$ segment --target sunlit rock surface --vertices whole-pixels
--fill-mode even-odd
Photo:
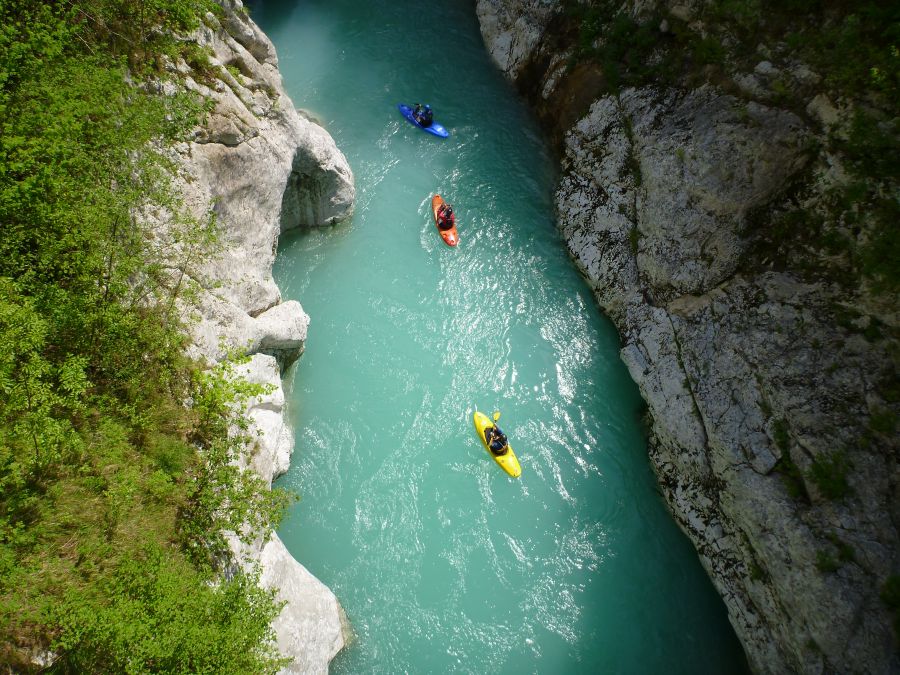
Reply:
[[[297,301],[283,302],[271,274],[279,233],[292,227],[328,225],[350,216],[355,196],[352,172],[326,130],[298,114],[283,89],[274,47],[260,29],[247,17],[239,0],[224,0],[225,17],[221,22],[209,13],[193,39],[212,50],[209,73],[195,73],[184,62],[171,64],[171,69],[182,74],[185,86],[214,103],[211,114],[192,140],[173,149],[179,164],[179,186],[189,211],[202,223],[213,217],[219,233],[219,250],[212,257],[192,257],[186,244],[183,255],[174,257],[186,279],[184,313],[194,340],[188,352],[213,363],[233,349],[245,350],[252,358],[237,374],[268,388],[268,392],[250,402],[249,415],[254,442],[243,462],[269,481],[287,470],[295,439],[283,416],[284,396],[279,373],[302,353],[309,319]],[[294,660],[285,673],[327,673],[329,660],[344,646],[345,618],[335,595],[291,557],[275,533],[261,533],[252,547],[242,547],[232,538],[235,558],[245,564],[260,563],[262,585],[277,589],[277,598],[287,604],[274,624],[280,652]]]
[[[890,614],[878,595],[885,581],[900,568],[897,438],[879,431],[879,415],[896,414],[896,402],[885,397],[897,377],[891,355],[898,322],[896,303],[788,265],[774,264],[759,245],[759,236],[793,193],[815,206],[843,178],[839,158],[812,152],[840,124],[840,113],[817,85],[823,79],[803,64],[778,65],[763,59],[750,73],[736,73],[728,90],[713,85],[625,88],[614,95],[603,93],[602,74],[595,66],[570,63],[572,43],[561,40],[561,1],[478,0],[477,10],[488,51],[536,110],[561,160],[561,177],[556,196],[559,225],[572,256],[623,338],[622,357],[647,403],[651,425],[649,455],[670,510],[690,539],[721,595],[753,669],[758,672],[900,672]],[[684,22],[696,19],[698,2],[627,2],[622,7],[635,16],[655,6]],[[810,93],[806,120],[777,106],[776,79]],[[824,466],[835,484],[813,478]]]

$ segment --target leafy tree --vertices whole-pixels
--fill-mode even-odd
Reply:
[[[194,28],[215,4],[205,0],[0,0],[0,479],[0,660],[18,672],[36,671],[33,654],[53,649],[55,672],[271,672],[279,667],[269,626],[280,607],[252,574],[226,578],[221,567],[225,529],[250,538],[242,526],[264,528],[276,525],[287,497],[238,467],[240,451],[252,440],[243,412],[248,397],[261,391],[235,378],[230,363],[208,372],[183,356],[185,339],[178,315],[178,301],[190,296],[196,263],[217,251],[215,218],[198,221],[185,213],[171,182],[172,167],[161,149],[200,122],[206,104],[187,95],[161,96],[146,78],[156,77],[162,63],[197,47],[173,35]],[[151,214],[169,221],[166,229],[151,227]]]
[[[260,589],[257,576],[240,574],[214,585],[185,561],[154,546],[122,562],[113,576],[102,584],[102,594],[75,592],[68,594],[59,606],[50,610],[52,622],[62,627],[61,635],[52,647],[64,655],[49,671],[57,673],[106,672],[127,673],[166,672],[179,673],[275,673],[285,662],[274,647],[271,623],[283,605],[274,601],[274,592]]]

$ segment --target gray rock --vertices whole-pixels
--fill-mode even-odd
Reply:
[[[481,30],[488,51],[501,70],[515,77],[519,75],[523,67],[539,44],[546,24],[560,5],[559,0],[476,0],[476,12],[481,26]]]
[[[865,308],[896,328],[896,303],[886,307],[867,296],[848,297],[846,289],[761,265],[752,249],[760,222],[766,222],[792,185],[803,184],[813,205],[847,180],[838,157],[826,153],[810,172],[805,148],[814,135],[792,112],[741,101],[707,86],[688,90],[625,89],[617,96],[600,97],[565,135],[561,176],[556,195],[559,226],[568,248],[601,305],[617,325],[623,340],[621,355],[648,406],[651,425],[649,455],[670,510],[697,549],[701,561],[724,600],[730,619],[756,673],[900,672],[889,612],[878,596],[883,583],[900,568],[897,439],[872,433],[873,411],[898,409],[880,396],[883,382],[897,380],[887,342],[869,341],[860,334],[872,325],[865,315],[853,324],[839,315]],[[548,69],[543,81],[522,80],[522,65],[538,47],[526,38],[533,30],[541,33],[540,45],[549,45],[547,22],[535,19],[533,3],[508,0],[496,4],[481,34],[507,75],[528,87],[532,102],[544,98],[567,74]],[[752,95],[767,96],[766,83],[782,76],[767,48],[758,50],[765,60],[739,85]],[[839,128],[839,113],[819,94],[807,110],[826,130]],[[674,17],[687,21],[696,17],[697,3],[665,3]],[[799,86],[815,86],[817,75],[797,67],[786,72]],[[645,3],[629,2],[622,6],[635,11]]]
[[[840,120],[840,113],[825,94],[819,93],[809,103],[806,108],[807,113],[821,124],[823,128],[827,130],[839,124]]]
[[[787,274],[765,273],[748,279],[735,274],[748,246],[743,236],[749,211],[777,199],[784,186],[804,165],[802,149],[806,133],[793,115],[752,105],[745,116],[734,113],[734,101],[707,88],[685,93],[632,90],[596,102],[567,138],[564,171],[557,194],[560,226],[575,259],[624,337],[622,357],[648,405],[652,420],[651,459],[674,516],[694,542],[704,564],[725,599],[729,615],[755,669],[760,672],[839,670],[882,671],[891,663],[891,625],[875,591],[896,560],[896,533],[882,505],[890,501],[890,480],[872,484],[865,474],[895,471],[876,449],[854,454],[854,477],[871,506],[855,505],[853,528],[844,527],[844,506],[837,509],[819,494],[815,483],[802,478],[814,502],[807,508],[790,496],[777,468],[783,459],[806,470],[837,448],[854,447],[853,431],[834,410],[856,405],[858,419],[865,419],[865,382],[847,377],[857,372],[883,372],[878,355],[861,344],[825,368],[834,353],[815,344],[839,345],[843,339],[830,318],[832,298],[821,286],[806,284]],[[835,574],[821,573],[821,551],[836,557],[834,536],[856,551],[871,551],[864,567],[848,562]]]
[[[222,250],[210,259],[194,260],[182,244],[174,244],[168,227],[160,226],[159,239],[177,252],[177,267],[186,273],[184,285],[193,291],[180,304],[193,338],[188,353],[213,363],[237,347],[254,356],[237,374],[268,387],[270,391],[250,402],[248,411],[255,442],[241,462],[269,482],[288,468],[294,438],[283,417],[284,398],[279,371],[302,353],[309,319],[297,301],[283,302],[271,274],[278,236],[286,227],[317,226],[349,218],[355,197],[352,172],[326,130],[297,113],[283,89],[273,45],[243,11],[240,0],[224,0],[225,15],[221,24],[211,15],[193,38],[213,51],[212,65],[219,66],[218,80],[210,87],[187,77],[184,85],[214,102],[213,113],[193,141],[173,149],[180,166],[180,187],[186,207],[200,223],[213,216],[220,232]],[[230,537],[233,555],[239,565],[260,565],[262,585],[276,589],[278,598],[287,604],[273,624],[281,653],[293,659],[285,673],[327,673],[329,662],[344,643],[346,619],[334,594],[294,560],[274,533],[260,533],[252,546],[241,546],[234,535]],[[239,77],[225,68],[226,64],[239,68]],[[156,217],[165,224],[165,214]]]
[[[657,299],[706,292],[733,273],[748,244],[743,235],[751,210],[769,202],[807,162],[803,150],[806,137],[801,121],[792,114],[742,102],[706,87],[686,93],[628,89],[619,96],[600,99],[576,126],[566,143],[566,164],[585,167],[577,172],[593,202],[599,194],[607,203],[600,214],[605,222],[597,230],[606,231],[614,225],[619,232],[635,230],[638,275],[648,281]],[[570,200],[573,193],[563,188],[560,200]],[[618,287],[623,282],[609,280]]]

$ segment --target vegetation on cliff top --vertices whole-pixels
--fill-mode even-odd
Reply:
[[[272,643],[270,621],[280,608],[270,593],[259,589],[252,575],[221,576],[222,530],[237,530],[242,521],[268,528],[278,522],[285,498],[233,464],[237,454],[249,439],[240,404],[261,390],[233,378],[229,362],[210,372],[183,358],[184,336],[173,308],[176,297],[188,291],[178,261],[204,253],[214,238],[215,221],[196,222],[182,213],[170,182],[172,168],[157,148],[183,136],[203,115],[203,102],[184,96],[156,96],[140,83],[190,46],[172,36],[195,28],[203,11],[220,9],[207,0],[0,0],[0,465],[0,660],[18,672],[37,671],[53,654],[53,672],[271,672],[281,663]],[[171,215],[171,239],[153,232],[141,218],[150,205]]]
[[[731,76],[752,73],[760,63],[771,59],[765,103],[788,108],[807,118],[806,106],[815,93],[825,92],[847,112],[841,125],[830,134],[826,143],[809,150],[838,157],[848,173],[846,181],[830,190],[824,203],[805,204],[800,193],[796,206],[772,218],[766,213],[766,226],[758,229],[761,256],[806,273],[855,287],[864,281],[874,292],[890,296],[900,290],[900,203],[897,186],[900,181],[900,16],[900,5],[872,0],[709,0],[699,6],[688,22],[670,12],[665,3],[643,5],[640,14],[629,13],[622,3],[611,0],[564,0],[565,36],[575,45],[570,65],[593,64],[601,70],[604,90],[613,94],[624,87],[659,83],[674,86],[696,86],[708,81],[743,99],[750,95],[735,84]],[[797,67],[813,69],[803,84],[789,73]]]

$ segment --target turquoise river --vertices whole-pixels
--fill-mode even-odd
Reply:
[[[484,51],[472,0],[415,3],[380,0],[264,0],[253,3],[252,14],[277,47],[285,85],[296,106],[323,122],[355,171],[358,200],[353,220],[333,227],[283,236],[274,273],[285,297],[299,300],[312,318],[305,353],[287,375],[289,418],[297,437],[290,471],[277,483],[300,494],[279,531],[291,553],[336,592],[355,630],[355,640],[332,663],[332,673],[731,673],[745,670],[743,654],[716,594],[689,542],[667,514],[648,462],[641,399],[618,355],[618,337],[569,259],[553,221],[554,162],[531,115]],[[481,446],[471,422],[474,409],[497,411],[523,467],[521,479],[508,478]],[[399,115],[397,103],[429,102],[452,136],[441,140],[415,128]],[[456,209],[461,240],[454,250],[440,240],[431,215],[430,198],[441,193]]]

